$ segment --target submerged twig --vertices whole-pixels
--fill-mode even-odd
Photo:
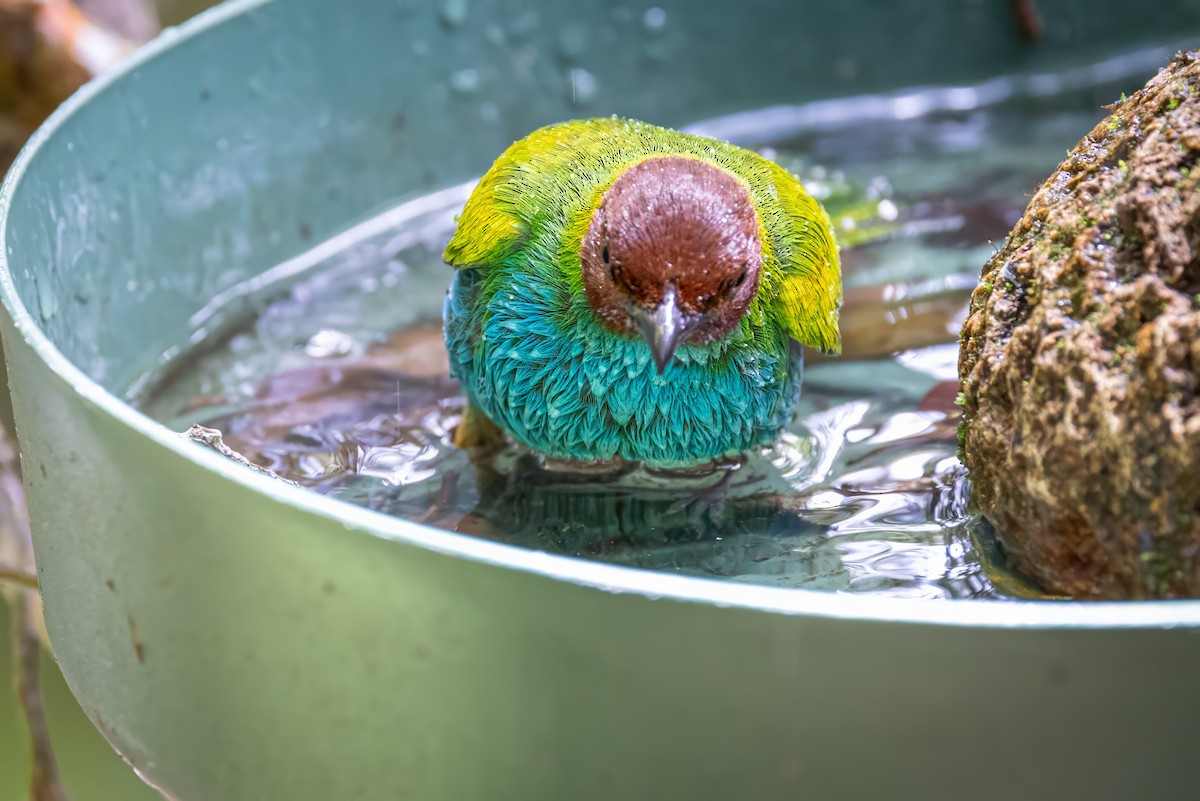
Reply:
[[[1024,38],[1031,41],[1039,39],[1044,29],[1043,22],[1036,5],[1036,0],[1011,0],[1011,5],[1018,29]]]

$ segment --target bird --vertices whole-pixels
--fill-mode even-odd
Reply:
[[[842,296],[839,256],[829,216],[795,176],[760,154],[723,141],[616,116],[568,121],[539,128],[504,151],[471,191],[442,257],[454,270],[443,308],[443,327],[452,376],[461,383],[466,404],[455,442],[467,448],[504,434],[543,457],[570,462],[632,462],[659,469],[689,468],[728,459],[773,442],[790,421],[800,393],[804,345],[829,355],[841,352],[838,319]]]

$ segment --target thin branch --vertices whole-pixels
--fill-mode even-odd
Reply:
[[[42,647],[33,612],[36,595],[25,590],[14,599],[13,618],[16,648],[15,671],[18,698],[25,716],[32,746],[32,764],[29,795],[29,801],[70,801],[61,780],[51,740],[40,689],[39,669]]]
[[[15,585],[25,589],[38,590],[38,581],[36,575],[10,564],[0,562],[0,583]]]

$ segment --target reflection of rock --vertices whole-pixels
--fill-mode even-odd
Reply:
[[[1134,96],[1114,106],[1112,115],[1086,136],[1035,196],[1004,247],[986,265],[963,330],[959,369],[963,390],[963,451],[981,510],[992,520],[1009,555],[1050,590],[1087,598],[1200,596],[1200,166],[1200,53],[1180,55]]]

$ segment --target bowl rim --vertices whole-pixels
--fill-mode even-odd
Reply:
[[[23,340],[78,396],[128,428],[179,457],[276,502],[339,524],[348,536],[363,535],[614,594],[626,594],[774,614],[816,618],[998,629],[1160,629],[1200,627],[1200,600],[1097,602],[1080,601],[949,599],[910,599],[764,586],[620,566],[538,551],[439,529],[372,511],[255,473],[167,428],[103,388],[74,364],[48,339],[16,292],[9,261],[8,226],[13,202],[31,160],[80,108],[175,45],[200,36],[274,0],[231,0],[201,13],[178,27],[169,27],[114,68],[93,79],[62,104],[28,139],[0,186],[0,299]]]

